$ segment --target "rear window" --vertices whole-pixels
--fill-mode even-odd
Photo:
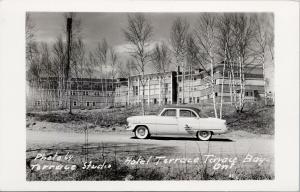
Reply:
[[[196,108],[194,110],[196,111],[200,118],[208,118],[209,116],[205,114],[205,113],[200,110]]]
[[[197,115],[193,112],[189,110],[180,110],[180,117],[197,117]]]
[[[176,109],[168,109],[164,111],[162,115],[163,116],[172,116],[176,117]]]

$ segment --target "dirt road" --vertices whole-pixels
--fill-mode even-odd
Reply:
[[[104,132],[102,133],[90,133],[88,139],[90,143],[95,143],[93,144],[102,143],[137,144],[142,146],[145,145],[153,145],[159,147],[175,147],[179,151],[186,151],[189,153],[196,153],[200,151],[205,153],[226,154],[248,154],[246,153],[256,154],[273,155],[274,149],[274,141],[273,137],[263,136],[254,136],[248,137],[242,136],[238,133],[230,133],[222,135],[217,135],[213,136],[212,140],[208,142],[206,141],[198,141],[194,138],[168,137],[152,137],[149,139],[142,140],[134,138],[132,132]],[[27,130],[27,148],[32,148],[32,146],[42,144],[56,145],[62,143],[72,143],[77,144],[84,143],[85,134],[81,133],[76,133],[48,131],[41,131]]]

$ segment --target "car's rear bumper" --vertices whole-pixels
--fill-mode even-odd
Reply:
[[[229,127],[225,126],[224,127],[220,129],[212,130],[214,134],[223,134],[227,132],[228,132],[228,128]]]

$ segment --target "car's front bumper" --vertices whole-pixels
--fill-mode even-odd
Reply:
[[[125,126],[125,130],[132,131],[134,130],[134,125],[130,123],[129,123]]]

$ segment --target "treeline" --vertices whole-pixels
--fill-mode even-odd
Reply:
[[[67,31],[63,31],[52,45],[43,42],[38,43],[35,38],[36,27],[29,14],[26,15],[26,47],[27,79],[36,82],[42,77],[57,77],[65,82],[67,59],[67,52],[70,51],[70,67],[69,76],[78,78],[87,77],[92,78],[96,70],[101,74],[97,78],[108,78],[125,77],[129,78],[133,74],[139,74],[143,101],[146,81],[144,76],[149,67],[162,74],[169,70],[171,65],[175,65],[178,74],[177,79],[182,73],[184,77],[186,72],[190,72],[195,69],[201,69],[208,76],[207,80],[211,88],[211,96],[213,100],[215,116],[222,117],[222,105],[224,78],[224,74],[227,74],[229,83],[232,104],[238,112],[242,112],[245,102],[245,74],[249,69],[261,66],[264,70],[266,61],[273,62],[274,35],[273,30],[273,15],[269,13],[200,13],[196,22],[190,24],[185,18],[179,17],[175,18],[170,29],[170,38],[162,42],[156,43],[153,47],[153,38],[154,32],[152,23],[146,15],[141,13],[129,14],[127,20],[127,27],[122,30],[125,40],[131,45],[128,49],[129,59],[123,60],[115,49],[104,39],[99,42],[95,50],[88,50],[82,36],[81,22],[79,16],[73,13],[68,13],[61,17],[66,21],[63,29],[67,29],[67,18],[72,18],[71,41],[70,50],[67,50]],[[214,66],[223,64],[223,75],[220,107],[216,105]],[[177,81],[183,90],[185,85],[185,77],[181,82]],[[177,104],[181,98],[184,103],[184,90],[178,99]],[[164,77],[163,74],[160,78],[160,84],[164,85]],[[144,110],[144,102],[140,103]]]

